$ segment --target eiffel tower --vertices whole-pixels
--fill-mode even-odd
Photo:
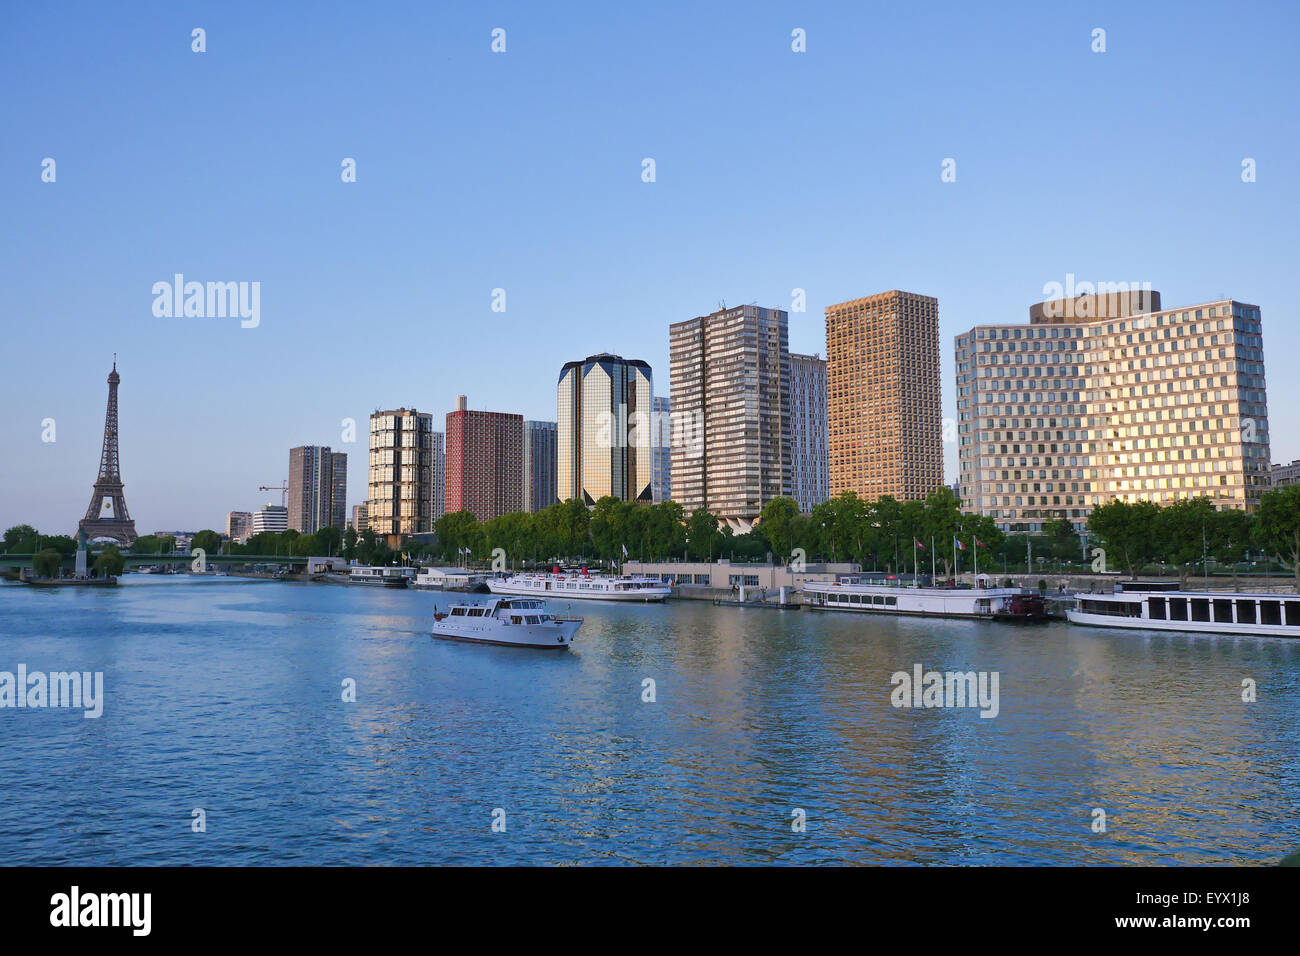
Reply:
[[[118,406],[117,393],[120,377],[116,370],[116,355],[114,355],[113,368],[107,380],[109,387],[101,461],[92,499],[85,516],[79,523],[78,537],[84,540],[103,538],[115,540],[124,547],[130,547],[137,538],[134,521],[130,518],[125,501],[119,466],[118,427]],[[109,517],[104,517],[102,513],[106,504],[111,500]]]

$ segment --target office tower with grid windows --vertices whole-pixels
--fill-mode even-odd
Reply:
[[[792,353],[790,357],[791,453],[792,496],[799,505],[800,510],[806,513],[829,497],[828,435],[828,418],[826,361],[819,356]]]
[[[850,490],[867,501],[887,494],[901,501],[923,499],[943,483],[941,396],[937,298],[895,290],[833,305],[826,309],[829,486],[831,497]]]
[[[1230,298],[1177,309],[1163,309],[1158,292],[1139,290],[1083,296],[1031,306],[1029,324],[979,325],[955,339],[960,484],[964,510],[991,516],[1003,530],[1013,533],[1039,532],[1050,521],[1065,518],[1082,531],[1092,508],[1114,499],[1163,503],[1206,496],[1218,507],[1252,511],[1269,484],[1269,436],[1260,308]]]
[[[289,451],[288,528],[304,534],[311,534],[325,527],[335,527],[342,530],[346,518],[347,454],[334,452],[327,446],[299,446]]]
[[[557,502],[557,422],[525,420],[523,424],[524,429],[523,444],[524,461],[523,465],[524,495],[525,510],[536,513]]]
[[[652,503],[658,504],[671,499],[671,450],[672,434],[671,401],[667,396],[653,396],[652,401],[652,472],[651,476],[652,490]]]

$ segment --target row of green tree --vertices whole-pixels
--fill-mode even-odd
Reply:
[[[1300,592],[1300,484],[1271,490],[1263,495],[1259,506],[1251,515],[1239,510],[1216,510],[1209,498],[1189,498],[1161,507],[1147,500],[1130,503],[1116,500],[1094,508],[1088,520],[1088,531],[1102,553],[1093,556],[1113,570],[1123,570],[1133,577],[1158,562],[1175,569],[1183,582],[1199,565],[1208,566],[1209,559],[1236,567],[1253,550],[1280,557],[1292,569]]]
[[[452,562],[464,557],[486,562],[499,547],[513,565],[577,560],[600,561],[688,559],[708,562],[722,556],[741,561],[852,561],[871,569],[895,571],[933,566],[953,574],[954,540],[965,546],[960,569],[970,569],[975,547],[992,572],[998,560],[1014,564],[1032,548],[1041,555],[1135,575],[1159,562],[1177,571],[1184,580],[1201,563],[1239,564],[1253,550],[1276,556],[1293,569],[1300,590],[1300,484],[1267,492],[1255,513],[1216,509],[1208,498],[1191,498],[1161,507],[1149,501],[1129,503],[1116,500],[1092,509],[1086,542],[1067,520],[1054,521],[1035,537],[1005,536],[989,517],[963,513],[951,490],[942,486],[922,501],[900,502],[888,495],[869,502],[848,491],[801,514],[794,500],[784,496],[768,502],[752,532],[738,533],[703,508],[686,515],[678,502],[644,506],[604,496],[591,509],[573,499],[534,513],[512,513],[481,523],[468,511],[446,514],[435,523],[436,542],[407,544],[406,554]],[[292,531],[256,534],[242,544],[226,542],[210,528],[193,535],[191,551],[202,547],[208,554],[308,556],[336,555],[365,564],[389,564],[402,558],[372,532],[340,531],[332,526],[308,535]],[[6,554],[42,554],[41,567],[56,569],[76,552],[76,541],[68,536],[42,535],[29,524],[7,528],[0,544]],[[136,554],[169,553],[175,546],[174,538],[149,536],[140,537],[131,550]],[[111,545],[96,550],[96,566],[107,573],[120,573],[121,554]]]
[[[465,557],[484,562],[500,547],[511,565],[578,560],[620,562],[627,559],[657,561],[673,558],[708,561],[723,557],[739,561],[772,560],[783,563],[795,557],[810,561],[856,561],[869,568],[892,570],[911,567],[914,558],[924,571],[933,565],[950,574],[955,539],[960,539],[969,552],[977,538],[985,549],[1000,546],[1003,536],[990,519],[961,513],[958,501],[948,488],[938,489],[924,501],[900,502],[887,496],[871,503],[847,492],[802,514],[793,498],[781,497],[768,502],[752,532],[740,533],[705,509],[687,515],[676,501],[644,506],[604,496],[590,509],[575,499],[555,504],[537,513],[512,513],[481,522],[467,510],[444,515],[436,524],[436,544],[407,547],[412,552],[452,562]]]

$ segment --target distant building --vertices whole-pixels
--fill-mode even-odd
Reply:
[[[1041,531],[1049,521],[1063,518],[1082,528],[1093,507],[1113,500],[1164,503],[1205,496],[1219,509],[1253,510],[1270,481],[1268,420],[1260,308],[1231,299],[1177,309],[1163,309],[1158,291],[1133,289],[1031,305],[1029,323],[982,325],[956,337],[957,431],[963,510],[992,517],[1002,530],[1017,533]]]
[[[671,400],[667,397],[655,396],[652,400],[652,417],[653,421],[651,457],[652,503],[657,504],[671,500],[671,462],[672,440]]]
[[[243,543],[251,532],[251,525],[252,513],[243,511],[233,511],[228,513],[226,523],[226,535],[232,542]]]
[[[828,411],[826,363],[819,355],[790,354],[791,458],[792,496],[798,503],[801,511],[806,513],[829,498],[828,431]]]
[[[172,538],[174,542],[173,549],[176,553],[189,553],[194,532],[180,531],[156,531],[151,533],[153,537],[160,538]]]
[[[1270,472],[1270,487],[1280,487],[1300,483],[1300,460],[1295,460],[1288,464],[1272,464]]]
[[[434,531],[433,524],[445,514],[445,434],[434,430],[431,434],[431,467],[430,532]]]
[[[523,493],[525,511],[538,512],[557,502],[557,422],[528,420],[523,422]]]
[[[602,497],[611,496],[625,501],[651,503],[652,497],[651,437],[652,383],[650,366],[645,362],[602,352],[582,360],[567,362],[561,369],[557,386],[557,493],[560,500],[578,499],[591,508]]]
[[[286,507],[268,503],[260,509],[252,514],[251,525],[251,534],[257,534],[265,532],[281,533],[288,529],[288,515]]]
[[[437,497],[434,486],[435,468],[435,443],[432,415],[412,408],[375,411],[370,417],[369,473],[366,520],[367,527],[393,548],[399,548],[406,538],[414,534],[431,532],[434,519],[432,513]]]
[[[446,415],[446,479],[445,504],[447,512],[471,511],[482,523],[505,514],[524,510],[523,491],[523,419],[521,415],[467,409],[466,396],[457,396],[457,408]]]
[[[850,490],[868,502],[887,494],[901,501],[923,499],[943,483],[941,388],[937,299],[895,290],[832,305],[826,308],[829,486],[831,497]]]
[[[671,402],[674,431],[671,459],[672,500],[680,504],[687,515],[703,507],[740,532],[750,531],[766,502],[791,493],[790,368],[787,312],[745,304],[669,325]]]
[[[334,452],[327,446],[301,446],[290,449],[289,455],[288,527],[303,534],[310,534],[325,527],[343,528],[346,516],[347,472],[347,454]]]
[[[361,534],[368,529],[367,512],[367,503],[363,502],[352,507],[350,525],[357,534]]]

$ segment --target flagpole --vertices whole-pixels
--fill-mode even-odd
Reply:
[[[934,580],[937,575],[937,567],[935,541],[933,534],[932,537],[931,547],[932,567],[932,577],[931,586],[934,586]]]
[[[973,535],[973,542],[972,546],[974,566],[974,576],[976,585],[978,585],[978,539]]]
[[[916,546],[917,541],[914,534],[913,539],[914,565],[914,577],[913,586],[915,586],[918,569]]]

